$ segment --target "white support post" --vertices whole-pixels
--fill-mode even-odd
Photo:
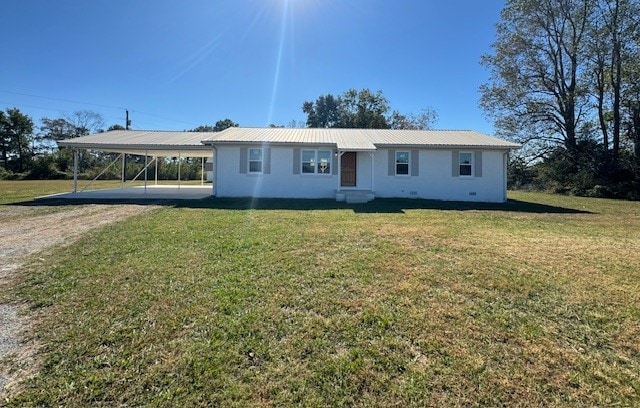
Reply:
[[[158,156],[154,156],[155,164],[155,184],[157,187],[158,183]]]
[[[125,171],[126,167],[126,153],[122,153],[122,159],[121,178],[121,188],[123,188],[125,187],[126,175]]]
[[[204,173],[205,163],[205,159],[203,156],[201,159],[201,186],[204,186]]]
[[[147,175],[148,157],[147,152],[145,149],[145,159],[144,182],[144,194],[148,193],[147,192],[147,188],[148,174]]]
[[[74,149],[73,152],[73,193],[77,193],[78,173],[78,153],[77,149]]]
[[[178,160],[178,189],[180,189],[181,170],[181,154],[179,151]]]

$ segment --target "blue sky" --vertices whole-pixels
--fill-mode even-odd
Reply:
[[[0,64],[0,109],[16,106],[38,122],[43,117],[57,117],[83,108],[103,113],[107,124],[124,123],[124,108],[129,108],[134,129],[184,130],[229,117],[243,126],[287,125],[291,120],[304,121],[302,103],[328,93],[338,95],[349,88],[381,90],[396,111],[418,114],[423,107],[433,107],[439,115],[436,129],[472,129],[491,134],[494,129],[478,106],[478,87],[488,79],[488,71],[479,65],[480,55],[490,52],[503,0],[145,0],[4,0],[0,38],[4,56]]]

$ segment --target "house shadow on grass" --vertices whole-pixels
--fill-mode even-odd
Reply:
[[[168,206],[178,208],[216,209],[231,210],[298,210],[302,211],[319,210],[351,210],[355,213],[378,213],[401,214],[409,210],[475,211],[496,211],[543,214],[594,214],[589,211],[554,206],[511,199],[504,203],[463,202],[414,199],[377,198],[369,203],[361,204],[349,204],[331,199],[285,199],[263,198],[259,199],[249,198],[219,198],[212,197],[198,200],[168,200],[146,199],[54,199],[40,199],[26,202],[10,204],[11,205],[38,206],[64,206],[94,204],[127,204]]]

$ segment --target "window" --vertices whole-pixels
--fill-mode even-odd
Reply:
[[[262,149],[257,148],[249,149],[249,173],[263,173],[263,153]]]
[[[398,151],[395,153],[396,169],[396,175],[409,175],[409,158],[410,156],[408,151]]]
[[[472,158],[473,156],[471,152],[459,152],[459,176],[472,176]]]
[[[319,150],[302,150],[302,174],[331,174],[331,151]]]

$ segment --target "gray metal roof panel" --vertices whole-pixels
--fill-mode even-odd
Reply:
[[[125,151],[132,148],[139,152],[143,149],[153,150],[207,150],[209,145],[240,143],[257,143],[324,145],[335,146],[341,150],[371,151],[383,146],[448,147],[472,147],[510,149],[520,147],[520,145],[473,131],[411,130],[363,129],[269,128],[239,128],[233,127],[220,132],[137,131],[129,130],[118,130],[59,141],[60,146],[74,147],[98,150]]]
[[[387,145],[436,146],[440,147],[453,146],[463,146],[509,148],[517,148],[521,145],[472,131],[462,130],[400,130],[378,129],[329,129],[305,128],[301,129],[291,128],[230,128],[221,132],[212,134],[209,138],[203,138],[203,143],[209,144],[222,143],[268,143],[335,144],[340,150],[375,150],[377,146]]]

